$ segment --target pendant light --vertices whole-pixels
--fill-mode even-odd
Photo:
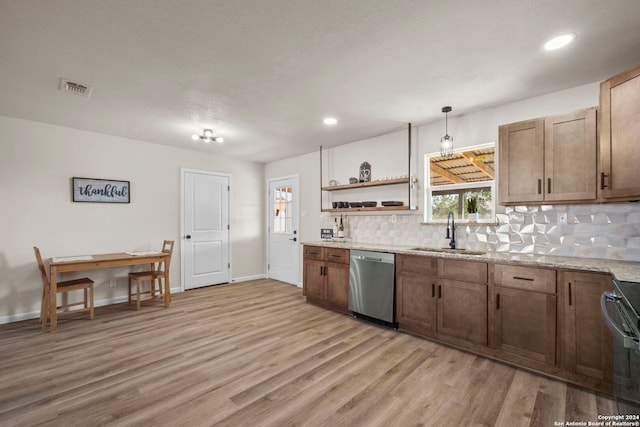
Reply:
[[[453,153],[453,138],[448,133],[448,113],[452,111],[452,107],[448,106],[442,107],[442,112],[445,113],[445,135],[441,138],[440,143],[440,152],[441,156],[446,157],[450,157]]]

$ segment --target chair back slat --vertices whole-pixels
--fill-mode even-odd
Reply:
[[[170,265],[173,250],[174,246],[174,241],[165,240],[163,243],[162,250],[163,253],[167,253],[169,254],[165,261],[161,262],[158,270],[162,271],[166,271],[166,265]]]
[[[38,247],[33,247],[41,275],[43,281],[43,285],[48,288],[50,285],[49,279],[47,275],[46,271],[41,255],[40,251]]]

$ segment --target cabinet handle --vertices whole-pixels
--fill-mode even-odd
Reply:
[[[542,180],[540,179],[538,179],[538,194],[542,194]]]
[[[335,254],[330,254],[330,257],[335,258],[340,258],[343,256]]]
[[[307,251],[307,255],[317,255],[318,253],[319,252],[311,251]]]
[[[496,310],[499,310],[500,308],[500,294],[496,294]]]
[[[432,298],[436,297],[435,296],[435,283],[433,283],[432,286]]]
[[[322,266],[320,266],[320,275],[323,276],[324,274],[323,275],[324,267]]]
[[[603,172],[601,172],[601,182],[600,189],[603,190],[608,187],[607,186],[605,183],[605,178],[608,176]]]
[[[571,306],[572,304],[572,285],[570,281],[568,284],[568,301],[569,299],[568,305]]]
[[[547,193],[551,194],[551,178],[548,178],[547,185]]]
[[[513,276],[513,279],[518,280],[533,281],[536,279],[531,278],[515,276]]]
[[[438,298],[441,299],[442,297],[442,286],[440,285],[438,285]]]
[[[324,266],[324,275],[327,276],[328,274],[328,267],[326,266]]]

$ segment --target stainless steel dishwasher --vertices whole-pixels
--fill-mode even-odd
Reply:
[[[356,250],[350,250],[349,308],[356,316],[360,315],[370,319],[385,322],[395,327],[394,305],[395,283],[394,265],[395,255],[390,253]]]

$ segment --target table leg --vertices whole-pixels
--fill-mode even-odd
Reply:
[[[57,268],[54,266],[50,266],[50,278],[49,301],[49,305],[50,327],[52,332],[57,330],[57,325],[57,275]]]

